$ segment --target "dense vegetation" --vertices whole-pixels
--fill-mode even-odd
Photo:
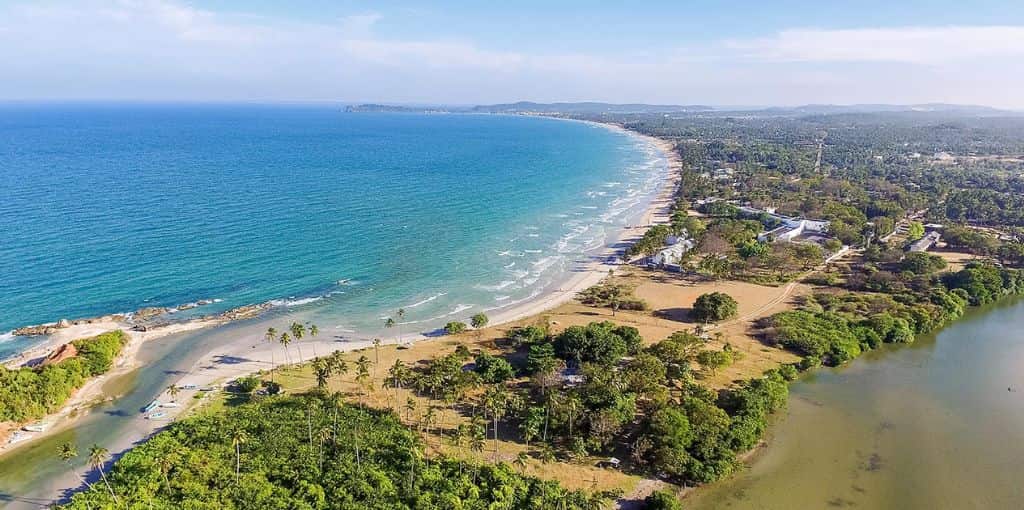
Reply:
[[[606,321],[568,327],[557,335],[550,334],[546,323],[511,330],[502,356],[481,352],[474,355],[463,347],[413,369],[397,363],[389,372],[389,385],[415,388],[437,406],[465,408],[469,421],[451,431],[455,444],[495,441],[512,431],[540,460],[580,460],[592,455],[612,455],[629,459],[628,469],[649,473],[661,472],[680,482],[703,483],[725,476],[738,467],[736,456],[752,446],[762,436],[769,414],[785,404],[785,380],[795,375],[794,371],[774,371],[722,393],[709,392],[696,379],[731,362],[736,354],[728,346],[723,350],[706,349],[706,340],[690,332],[678,332],[645,348],[636,329]]]
[[[930,332],[961,316],[967,306],[991,303],[1004,296],[1024,293],[1024,273],[1018,270],[1001,268],[984,262],[972,262],[958,272],[937,273],[937,268],[943,266],[926,254],[913,254],[897,264],[905,270],[879,279],[877,272],[854,284],[864,292],[819,293],[805,300],[800,310],[781,312],[764,321],[767,340],[807,356],[811,365],[820,362],[832,365],[839,364],[857,357],[864,351],[878,347],[882,343],[912,343],[915,335]]]
[[[329,509],[425,509],[556,508],[577,509],[594,507],[590,495],[560,488],[557,483],[519,475],[507,464],[481,465],[448,458],[426,458],[416,434],[403,425],[394,414],[345,404],[330,396],[318,393],[297,397],[270,397],[223,411],[186,418],[120,458],[107,476],[111,490],[100,484],[75,496],[65,509],[126,508],[190,508],[247,509],[258,508]]]
[[[116,331],[71,342],[77,350],[77,356],[54,363],[35,367],[10,370],[0,365],[0,421],[22,422],[42,417],[60,409],[75,390],[79,388],[90,378],[107,372],[128,340],[128,336],[123,331]]]

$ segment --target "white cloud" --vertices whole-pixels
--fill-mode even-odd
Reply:
[[[819,102],[967,102],[1024,107],[1024,99],[1016,92],[1024,86],[1024,70],[1005,62],[1024,55],[1024,27],[960,27],[833,30],[806,29],[782,31],[770,37],[709,41],[696,46],[650,48],[634,53],[569,53],[491,49],[477,41],[445,38],[385,38],[377,30],[389,17],[368,11],[316,24],[203,10],[175,0],[83,0],[76,2],[51,1],[0,6],[0,99],[90,98],[97,99],[266,100],[347,100],[467,103],[501,102],[522,99],[550,101],[588,100],[731,104],[789,104]]]
[[[1024,26],[950,26],[938,27],[872,28],[837,30],[804,29],[784,30],[771,37],[754,39],[725,41],[724,47],[746,57],[771,61],[844,62],[896,62],[930,64],[948,63],[977,58],[1024,56]]]

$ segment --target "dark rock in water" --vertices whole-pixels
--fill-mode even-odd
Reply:
[[[58,327],[54,324],[46,324],[42,325],[29,326],[16,329],[11,333],[16,336],[32,336],[49,335],[57,331]]]
[[[168,312],[168,311],[172,309],[160,307],[150,307],[146,308],[143,308],[135,312],[133,316],[133,320],[146,320]]]

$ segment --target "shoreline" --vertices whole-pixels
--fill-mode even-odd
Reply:
[[[591,259],[577,261],[578,266],[569,270],[569,278],[550,289],[543,290],[537,296],[492,315],[488,329],[538,315],[571,301],[580,292],[598,283],[619,265],[615,260],[627,244],[640,237],[651,226],[668,222],[671,208],[680,179],[681,164],[670,141],[633,132],[619,125],[547,116],[558,121],[581,122],[627,135],[634,140],[641,140],[657,150],[665,160],[664,167],[659,169],[662,181],[660,187],[654,191],[635,225],[627,225],[587,256]],[[8,365],[14,360],[21,364],[52,351],[65,343],[119,329],[129,335],[130,340],[109,373],[88,381],[74,393],[61,409],[36,421],[48,423],[46,429],[14,444],[7,444],[7,438],[22,425],[6,429],[0,428],[0,457],[68,428],[87,413],[78,412],[95,404],[121,395],[103,395],[103,384],[144,366],[138,360],[138,351],[146,341],[171,335],[236,322],[234,318],[225,317],[229,312],[169,324],[146,331],[134,331],[128,321],[99,321],[75,324],[51,334],[44,342],[0,363]],[[261,333],[242,335],[203,354],[192,367],[174,383],[179,386],[209,387],[270,368],[278,364],[276,344],[266,344]],[[330,340],[312,339],[295,343],[299,355],[288,360],[290,364],[307,362],[318,354],[336,351],[350,352],[373,346],[372,339],[355,334]],[[160,422],[145,420],[131,428],[135,439],[146,437],[174,420],[191,406],[165,409],[167,416]],[[434,335],[416,333],[381,341],[383,345],[411,343],[436,339]],[[183,390],[175,401],[192,403],[197,390]],[[269,308],[260,303],[260,314],[245,319],[259,319]],[[155,398],[163,400],[169,396],[165,391]]]

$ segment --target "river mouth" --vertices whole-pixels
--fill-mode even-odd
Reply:
[[[687,508],[774,509],[809,508],[912,509],[1019,508],[1024,492],[1020,481],[1024,471],[1024,332],[1024,300],[1015,300],[974,310],[936,334],[923,336],[910,346],[887,346],[838,369],[820,369],[792,385],[788,413],[773,426],[767,447],[753,458],[751,465],[734,478],[696,491],[686,501]]]

